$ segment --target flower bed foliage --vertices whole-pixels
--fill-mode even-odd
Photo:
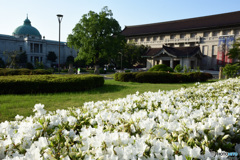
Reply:
[[[50,70],[41,69],[37,69],[33,70],[24,68],[20,69],[15,69],[3,68],[5,69],[1,68],[0,69],[0,76],[18,75],[35,75],[42,74],[40,75],[47,74],[52,74],[52,71]]]
[[[176,73],[158,72],[137,72],[133,73],[115,73],[114,79],[117,81],[127,82],[131,82],[150,83],[173,83],[192,82],[202,82],[207,81],[207,80],[212,78],[213,77],[211,74],[207,73],[196,72],[188,73]]]
[[[92,75],[22,75],[20,76],[4,76],[0,77],[0,94],[19,94],[40,93],[46,93],[65,92],[82,91],[91,89],[105,85],[104,84],[104,79],[102,76]]]
[[[16,117],[16,121],[7,121],[0,123],[0,159],[33,159],[109,159],[150,159],[154,160],[161,159],[215,159],[227,159],[227,157],[212,154],[211,151],[220,152],[240,152],[240,79],[236,78],[203,85],[196,83],[195,87],[170,91],[146,92],[142,94],[137,93],[121,99],[95,102],[86,102],[82,108],[71,108],[68,110],[58,110],[54,112],[45,112],[43,104],[36,104],[34,107],[35,116],[24,118],[18,115]]]

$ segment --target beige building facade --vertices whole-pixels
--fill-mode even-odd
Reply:
[[[132,26],[126,26],[122,33],[126,38],[128,42],[133,42],[138,45],[147,45],[156,50],[159,49],[157,53],[152,53],[149,55],[145,55],[147,58],[147,67],[148,69],[157,64],[163,64],[163,60],[169,60],[170,64],[169,66],[174,68],[173,62],[176,60],[180,61],[179,64],[189,67],[194,68],[198,66],[202,69],[218,70],[220,66],[222,66],[227,63],[222,64],[218,63],[219,58],[218,54],[219,50],[219,39],[231,37],[236,41],[240,36],[240,11],[238,12],[234,12],[216,15],[174,21],[158,23],[142,25]],[[160,49],[162,53],[164,46],[170,47],[175,49],[182,48],[194,47],[198,46],[202,54],[197,61],[196,56],[190,57],[174,57],[170,55],[163,56],[164,54],[160,55],[163,57],[158,56]],[[192,62],[195,65],[191,65]]]

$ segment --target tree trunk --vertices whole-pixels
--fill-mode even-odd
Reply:
[[[95,74],[97,74],[98,76],[99,72],[99,65],[95,65],[94,75]]]

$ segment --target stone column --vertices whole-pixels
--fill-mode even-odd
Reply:
[[[171,58],[170,61],[170,67],[173,68],[173,58]]]
[[[162,59],[160,59],[159,62],[159,64],[162,64]]]

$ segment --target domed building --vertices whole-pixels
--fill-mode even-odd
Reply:
[[[44,36],[41,35],[38,29],[32,26],[31,22],[28,17],[24,20],[24,24],[18,27],[13,31],[12,35],[6,35],[0,34],[0,57],[3,61],[7,62],[8,57],[2,53],[5,52],[18,51],[21,53],[25,52],[27,56],[27,62],[29,62],[35,65],[37,61],[38,62],[42,63],[46,66],[50,67],[52,63],[53,64],[58,65],[59,41],[50,40],[46,40]],[[68,47],[65,42],[60,42],[60,64],[65,64],[68,56],[72,56],[75,57],[77,56],[77,52],[73,49]],[[47,59],[47,55],[52,52],[55,53],[57,57],[56,62],[52,62]]]
[[[36,28],[31,25],[31,21],[27,18],[29,17],[27,17],[24,22],[24,24],[18,27],[14,30],[13,34],[15,37],[19,37],[23,36],[21,37],[28,36],[35,37],[41,39],[42,37],[40,33]]]

